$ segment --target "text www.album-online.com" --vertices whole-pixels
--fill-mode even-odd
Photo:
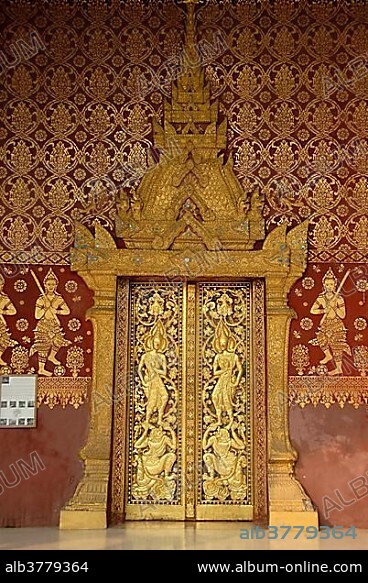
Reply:
[[[287,563],[283,566],[276,563],[255,563],[251,561],[245,561],[242,563],[231,564],[227,563],[197,563],[197,568],[199,573],[277,573],[281,572],[292,573],[363,573],[363,567],[361,563],[333,563],[329,564],[325,563],[314,563],[309,561],[305,561],[298,563]]]

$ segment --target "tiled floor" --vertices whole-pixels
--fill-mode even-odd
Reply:
[[[294,533],[290,533],[284,540],[268,540],[268,531],[264,532],[264,539],[256,540],[249,535],[248,541],[240,538],[240,529],[246,529],[250,532],[252,523],[231,523],[227,522],[205,523],[149,522],[128,522],[121,526],[102,530],[85,531],[81,530],[61,531],[57,527],[33,528],[0,528],[0,550],[121,550],[146,549],[159,550],[214,549],[225,550],[229,549],[244,550],[271,549],[269,550],[296,549],[325,550],[329,549],[344,550],[368,550],[368,530],[356,530],[356,539],[344,536],[340,539],[334,538],[332,529],[328,539],[321,539],[319,535],[316,539],[308,540],[303,535],[294,540]]]

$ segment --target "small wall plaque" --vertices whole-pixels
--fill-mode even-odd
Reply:
[[[0,377],[0,428],[25,428],[36,427],[37,399],[37,375],[4,375]]]

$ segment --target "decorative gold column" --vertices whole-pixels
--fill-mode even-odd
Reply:
[[[86,255],[86,262],[78,272],[94,292],[94,306],[89,310],[87,317],[92,320],[94,333],[94,342],[92,388],[90,399],[91,420],[87,442],[80,454],[84,464],[84,475],[72,498],[60,513],[60,529],[99,529],[107,527],[107,500],[110,471],[110,459],[112,416],[112,400],[114,377],[115,312],[116,296],[116,276],[112,271],[101,268],[107,250],[116,248],[113,239],[96,225],[96,238],[93,242],[94,249],[90,248]],[[79,249],[86,248],[86,242],[76,238],[74,256],[78,255]],[[104,252],[98,249],[103,246]]]
[[[285,254],[285,245],[281,239],[277,240],[281,232],[270,235],[265,244],[264,249],[270,244],[278,251],[278,261],[289,266],[289,276],[285,279],[272,273],[266,279],[267,329],[268,413],[269,458],[268,465],[269,514],[269,524],[279,526],[283,525],[296,526],[318,526],[318,515],[304,490],[294,474],[294,468],[298,453],[292,447],[289,437],[288,376],[288,353],[290,324],[295,315],[294,311],[287,306],[287,296],[293,283],[302,275],[305,267],[305,243],[307,235],[306,223],[290,232],[286,237],[287,244],[291,254]]]

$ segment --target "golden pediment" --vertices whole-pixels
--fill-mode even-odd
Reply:
[[[218,122],[218,102],[211,100],[210,88],[205,80],[200,58],[196,51],[194,24],[194,6],[188,3],[188,16],[185,47],[177,79],[172,85],[172,99],[164,103],[164,117],[163,126],[153,121],[154,147],[162,153],[158,163],[145,174],[137,189],[122,188],[119,193],[116,222],[116,236],[123,238],[126,248],[143,249],[179,249],[188,248],[201,249],[248,250],[253,249],[256,241],[264,239],[263,196],[258,189],[251,193],[245,193],[235,174],[231,155],[225,160],[227,121]]]

